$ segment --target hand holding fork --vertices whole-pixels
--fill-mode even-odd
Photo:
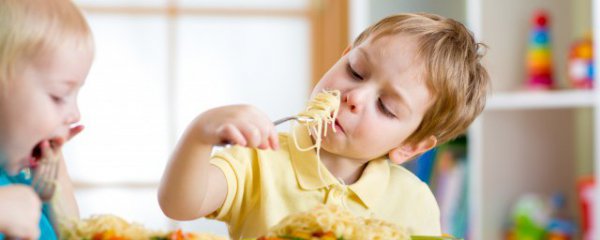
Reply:
[[[48,140],[44,140],[40,145],[40,160],[33,164],[33,175],[32,186],[40,198],[44,202],[49,202],[53,197],[57,187],[62,158],[62,153],[61,149],[63,144],[81,132],[84,128],[81,124],[70,129],[67,139],[59,138]]]
[[[40,145],[40,159],[34,164],[33,171],[33,177],[31,185],[42,202],[46,203],[52,203],[51,200],[55,197],[62,197],[60,196],[56,196],[57,188],[59,188],[59,176],[61,172],[61,163],[63,160],[61,149],[64,142],[69,140],[83,130],[83,126],[79,125],[70,129],[67,139],[58,138],[50,140],[44,140]],[[58,236],[57,210],[55,204],[50,204],[49,219],[53,227],[55,232]]]

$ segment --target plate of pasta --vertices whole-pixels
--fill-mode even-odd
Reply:
[[[341,206],[329,204],[319,206],[310,211],[292,214],[285,218],[276,225],[270,229],[266,235],[255,239],[256,240],[361,240],[365,239],[378,240],[385,240],[389,239],[402,240],[457,240],[459,239],[450,237],[418,236],[413,236],[410,230],[389,222],[374,218],[364,218],[356,216]]]
[[[108,214],[93,216],[89,218],[80,220],[69,220],[61,222],[60,227],[60,239],[69,240],[225,240],[226,238],[207,233],[203,233],[185,232],[180,229],[166,232],[147,229],[143,225],[135,223],[131,223],[117,216]]]

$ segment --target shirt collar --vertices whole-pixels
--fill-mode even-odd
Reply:
[[[373,208],[377,202],[384,194],[388,186],[390,178],[390,168],[388,160],[384,157],[372,160],[370,160],[358,181],[348,187],[360,198],[360,200],[369,208]]]
[[[342,185],[317,158],[316,151],[313,149],[306,151],[299,149],[294,142],[293,132],[288,138],[288,146],[291,157],[292,165],[299,185],[302,189],[311,190],[327,187],[331,185]],[[359,180],[353,184],[347,187],[356,194],[363,204],[368,208],[374,207],[377,201],[384,193],[388,183],[390,175],[390,167],[386,157],[376,159],[372,160],[368,163]],[[299,147],[306,148],[314,144],[305,126],[299,125],[292,129],[295,133]]]

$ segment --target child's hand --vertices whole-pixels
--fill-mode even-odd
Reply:
[[[233,105],[212,109],[200,115],[194,124],[192,131],[202,143],[211,145],[228,144],[235,144],[248,147],[256,147],[260,149],[278,149],[279,146],[277,133],[273,124],[266,114],[260,110],[252,106],[246,105]]]
[[[254,107],[246,105],[235,105],[216,108],[205,112],[198,116],[191,124],[177,146],[174,152],[162,178],[158,193],[159,203],[163,212],[167,216],[176,220],[190,220],[206,216],[221,207],[225,201],[228,189],[227,180],[221,169],[210,163],[213,146],[226,143],[263,149],[279,149],[279,144],[275,127],[266,114]]]
[[[49,140],[44,140],[40,145],[40,158],[30,163],[30,167],[35,169],[39,163],[45,159],[58,159],[61,161],[65,160],[62,154],[62,148],[65,143],[83,131],[83,125],[76,125],[78,126],[71,127],[68,131],[67,136],[61,137],[56,137]]]
[[[32,188],[24,185],[12,185],[10,186],[0,187],[0,214],[0,232],[11,237],[21,239],[38,239],[40,233],[38,224],[40,220],[42,203]]]

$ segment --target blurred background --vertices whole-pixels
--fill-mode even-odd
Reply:
[[[240,103],[253,104],[264,110],[273,119],[297,113],[302,110],[313,85],[341,55],[346,46],[367,26],[388,15],[401,12],[432,12],[466,23],[478,39],[489,46],[484,60],[492,79],[493,90],[486,109],[465,135],[424,155],[406,166],[431,186],[441,207],[444,232],[469,239],[600,239],[600,235],[591,235],[600,224],[592,224],[591,218],[599,219],[600,210],[591,211],[598,198],[594,182],[600,164],[600,131],[595,125],[600,119],[600,93],[592,88],[593,69],[591,40],[600,25],[600,0],[288,0],[74,0],[83,10],[91,26],[96,43],[96,58],[79,100],[85,131],[67,145],[65,151],[68,167],[76,187],[76,195],[83,218],[95,214],[114,214],[154,229],[181,229],[227,235],[225,224],[208,220],[177,222],[164,217],[155,198],[162,171],[177,140],[189,122],[201,112],[217,106]]]

